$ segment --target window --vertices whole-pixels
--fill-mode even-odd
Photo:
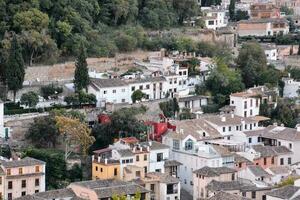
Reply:
[[[253,114],[252,108],[250,111],[250,116],[254,115]]]
[[[236,130],[239,130],[239,126],[236,126]]]
[[[153,192],[155,192],[155,184],[151,184],[150,186],[150,190]]]
[[[168,184],[167,187],[167,194],[173,194],[177,193],[176,184]]]
[[[113,90],[113,93],[116,93],[116,90]]]
[[[247,109],[247,101],[244,101],[244,109]]]
[[[185,71],[183,71],[183,75],[186,75],[188,73]]]
[[[24,190],[21,194],[21,196],[25,196],[26,194],[26,192]]]
[[[208,25],[214,25],[214,21],[210,20],[209,22],[208,20]]]
[[[105,90],[102,92],[105,94],[107,94],[107,91]]]
[[[141,177],[141,172],[140,171],[136,171],[136,177]]]
[[[103,172],[103,168],[100,168],[100,172]]]
[[[256,99],[256,107],[260,106],[259,105],[259,99]]]
[[[235,174],[233,173],[231,177],[232,181],[236,180],[235,179]]]
[[[254,199],[256,198],[256,193],[257,192],[253,191],[251,193],[251,198]]]
[[[144,167],[144,173],[147,173],[147,167]]]
[[[292,149],[292,143],[289,143],[289,148]]]
[[[181,70],[179,73],[180,77],[182,74]]]
[[[264,165],[267,165],[267,158],[264,158]]]
[[[22,188],[25,188],[26,186],[26,180],[22,180]]]
[[[231,101],[231,104],[234,104],[234,101]]]
[[[254,100],[250,99],[250,107],[254,106],[253,105],[253,101]]]
[[[136,160],[138,163],[139,159],[139,155],[136,155]]]
[[[125,92],[125,89],[123,87],[122,92]]]
[[[123,102],[121,103],[125,103],[125,99],[120,100]]]
[[[133,91],[135,91],[135,87],[134,86],[130,89]]]
[[[11,169],[7,169],[7,175],[11,175]]]
[[[275,161],[274,157],[272,157],[271,162],[273,165],[275,162],[274,159]]]
[[[150,87],[150,85],[148,83],[146,86],[146,89],[149,89]]]
[[[288,159],[288,164],[290,165],[292,163],[291,158],[290,156]]]
[[[190,139],[188,139],[185,143],[185,150],[192,150],[193,148],[193,141]]]
[[[8,200],[12,200],[12,193],[8,193]]]
[[[144,154],[144,161],[148,160],[147,159],[147,154]]]
[[[239,165],[239,168],[242,168],[242,163],[237,164]]]
[[[19,168],[19,173],[20,175],[23,174],[23,168]]]
[[[244,117],[247,117],[247,111],[244,111]]]
[[[280,158],[280,165],[284,165],[284,159],[282,158]]]
[[[39,190],[35,190],[35,193],[39,193]]]
[[[39,166],[35,166],[35,172],[38,173],[40,172],[40,167]]]
[[[37,179],[35,179],[35,186],[39,186],[40,185],[40,181],[37,177]]]
[[[246,197],[246,192],[242,192],[242,196],[245,197]]]
[[[173,149],[178,150],[179,150],[179,141],[174,139],[173,140]]]
[[[8,181],[8,189],[12,189],[13,188],[13,184],[12,181]]]
[[[247,129],[247,124],[245,124],[245,129]]]
[[[279,140],[278,145],[279,146],[281,146],[281,142]]]
[[[230,125],[228,129],[229,129],[230,132],[231,130],[231,126]]]
[[[0,185],[2,185],[2,177],[0,177]],[[1,199],[1,198],[0,197],[0,199]]]
[[[163,153],[157,153],[157,162],[159,162],[163,161]]]
[[[140,85],[139,88],[141,90],[143,90],[143,85]]]
[[[249,144],[252,143],[252,138],[248,138],[248,142]]]
[[[118,169],[116,168],[114,168],[114,176],[117,176],[118,174]]]
[[[161,169],[155,169],[155,172],[161,172]]]
[[[97,167],[96,165],[95,170],[98,171],[98,166]]]
[[[227,131],[226,130],[226,127],[223,127],[223,132]]]

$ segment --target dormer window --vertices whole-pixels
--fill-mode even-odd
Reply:
[[[190,139],[188,139],[185,143],[185,150],[192,150],[193,148],[193,141]]]

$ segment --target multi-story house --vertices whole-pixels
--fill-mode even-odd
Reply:
[[[176,125],[176,131],[169,130],[163,137],[162,142],[167,145],[171,147],[171,158],[183,164],[179,167],[178,176],[182,184],[181,186],[187,190],[192,195],[193,181],[192,175],[194,170],[206,166],[214,167],[218,167],[225,166],[234,167],[234,156],[224,151],[221,146],[210,145],[204,143],[205,140],[209,140],[215,138],[222,138],[222,137],[217,130],[203,120],[199,119],[195,119],[193,120],[189,120],[172,122]]]
[[[2,199],[11,200],[28,194],[32,194],[45,191],[45,162],[33,158],[27,157],[26,158],[14,160],[1,160],[0,163],[1,168],[0,183],[0,195]]]
[[[280,16],[280,8],[274,5],[275,4],[267,3],[256,3],[258,4],[253,4],[250,6],[250,10],[251,16],[249,16],[253,19],[270,18],[279,18]]]
[[[258,19],[242,20],[238,22],[237,23],[237,31],[238,35],[242,37],[245,36],[254,36],[261,37],[270,36],[285,35],[289,33],[289,25],[287,20],[283,18],[261,18],[263,19]]]
[[[290,128],[282,126],[277,126],[277,124],[275,124],[267,127],[261,132],[258,135],[263,143],[268,146],[284,146],[294,153],[290,156],[290,161],[285,159],[283,162],[284,166],[286,164],[292,164],[300,161],[300,157],[296,153],[300,151],[300,128],[298,125],[297,128]]]
[[[256,86],[251,88],[250,88],[242,92],[234,93],[230,95],[230,107],[232,107],[234,111],[234,114],[239,116],[242,117],[251,117],[259,115],[260,107],[261,104],[267,104],[271,105],[276,106],[278,93],[278,89],[274,88],[268,88],[265,86]]]
[[[244,152],[240,152],[238,153],[251,161],[256,165],[260,166],[264,169],[271,167],[273,167],[283,165],[288,165],[292,164],[292,158],[293,154],[292,151],[287,148],[288,147],[280,146],[277,147],[275,146],[274,146],[252,145],[251,147]]]
[[[201,199],[209,197],[209,193],[207,189],[208,184],[212,182],[211,181],[215,180],[216,181],[228,182],[232,181],[237,180],[237,174],[235,169],[224,167],[210,167],[206,166],[201,168],[194,171],[193,174],[193,198],[194,200],[199,199]]]
[[[165,199],[174,200],[179,200],[180,198],[180,181],[176,178],[167,174],[158,172],[150,172],[143,178],[142,179],[142,184],[146,189],[151,191],[150,198],[150,200],[167,200]]]
[[[143,142],[139,142],[136,138],[130,137],[128,138],[123,138],[111,145],[107,148],[94,151],[94,155],[92,157],[92,175],[93,179],[102,179],[100,180],[112,179],[129,180],[136,179],[142,177],[149,172],[158,172],[165,173],[165,170],[175,176],[177,175],[177,167],[181,164],[174,161],[169,160],[169,146],[160,143],[155,141]]]
[[[226,16],[226,10],[219,7],[202,7],[201,10],[202,11],[204,16],[201,18],[204,20],[206,28],[215,30],[227,26],[228,20]]]

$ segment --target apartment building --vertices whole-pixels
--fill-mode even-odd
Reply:
[[[13,199],[30,194],[32,194],[45,191],[45,162],[33,158],[27,157],[26,158],[15,160],[1,160],[0,163],[1,168],[0,183],[0,195],[2,199],[12,200]]]
[[[237,23],[237,31],[238,35],[242,37],[245,36],[254,36],[261,37],[270,36],[285,35],[289,33],[289,25],[287,20],[282,18],[261,18],[263,19],[258,19],[242,20]]]

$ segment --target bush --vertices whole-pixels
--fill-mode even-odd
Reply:
[[[35,107],[39,101],[39,99],[38,94],[32,91],[22,94],[21,98],[20,102],[21,100],[21,104],[31,107]]]
[[[202,106],[201,108],[204,113],[215,113],[219,112],[219,105],[215,104],[211,104],[211,105]]]
[[[63,92],[63,88],[58,86],[53,86],[55,85],[51,84],[46,86],[41,87],[41,95],[42,95],[44,99],[48,100],[50,98],[48,97],[57,98],[57,95],[62,93]]]

